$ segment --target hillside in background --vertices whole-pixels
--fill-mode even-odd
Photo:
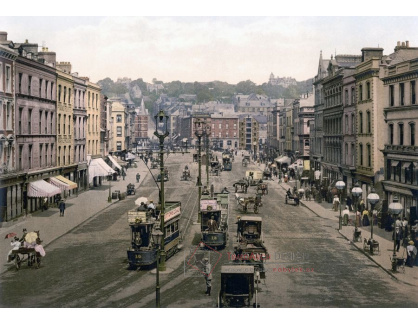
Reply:
[[[146,108],[150,110],[155,102],[161,94],[165,94],[170,97],[178,97],[182,94],[193,94],[197,96],[197,103],[201,103],[215,100],[226,103],[231,103],[234,94],[238,93],[245,94],[257,93],[266,95],[273,99],[283,98],[288,99],[298,99],[300,95],[308,92],[312,92],[312,84],[313,80],[311,79],[305,81],[297,82],[297,85],[292,85],[287,88],[277,85],[272,85],[264,82],[262,85],[257,85],[250,80],[242,81],[235,85],[220,81],[204,82],[188,82],[174,81],[166,83],[153,79],[154,89],[147,89],[147,84],[140,78],[136,80],[132,80],[127,78],[120,78],[115,82],[109,78],[104,79],[97,82],[102,88],[103,93],[109,98],[117,97],[126,99],[130,103],[140,106],[143,97]],[[163,89],[156,89],[158,85],[163,85]]]

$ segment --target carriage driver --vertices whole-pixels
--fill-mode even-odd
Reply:
[[[218,229],[218,225],[215,219],[214,220],[214,216],[211,216],[211,218],[208,222],[208,231],[212,231],[212,232],[217,230]]]

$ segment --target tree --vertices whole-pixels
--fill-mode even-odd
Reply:
[[[250,80],[245,80],[247,81],[243,81],[239,82],[236,86],[236,89],[237,93],[241,93],[245,95],[248,95],[252,93],[256,93],[257,91],[257,87],[255,83]]]

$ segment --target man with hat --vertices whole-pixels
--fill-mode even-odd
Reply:
[[[414,241],[411,240],[407,243],[409,244],[407,247],[407,258],[406,263],[409,267],[413,267],[417,253],[417,249],[414,244]]]
[[[206,283],[206,287],[207,289],[205,294],[209,296],[210,296],[211,292],[211,282],[212,278],[211,265],[208,258],[203,258],[204,272]]]
[[[7,262],[11,262],[15,257],[15,255],[12,255],[12,251],[17,250],[20,248],[21,244],[18,237],[16,235],[13,240],[11,242],[12,249],[9,252],[7,256]]]

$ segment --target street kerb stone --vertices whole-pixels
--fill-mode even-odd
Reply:
[[[184,277],[199,277],[203,275],[208,276],[204,271],[204,264],[203,259],[207,257],[211,266],[209,275],[212,274],[214,269],[221,259],[222,253],[201,242],[196,246],[190,248],[190,253],[184,252]]]

